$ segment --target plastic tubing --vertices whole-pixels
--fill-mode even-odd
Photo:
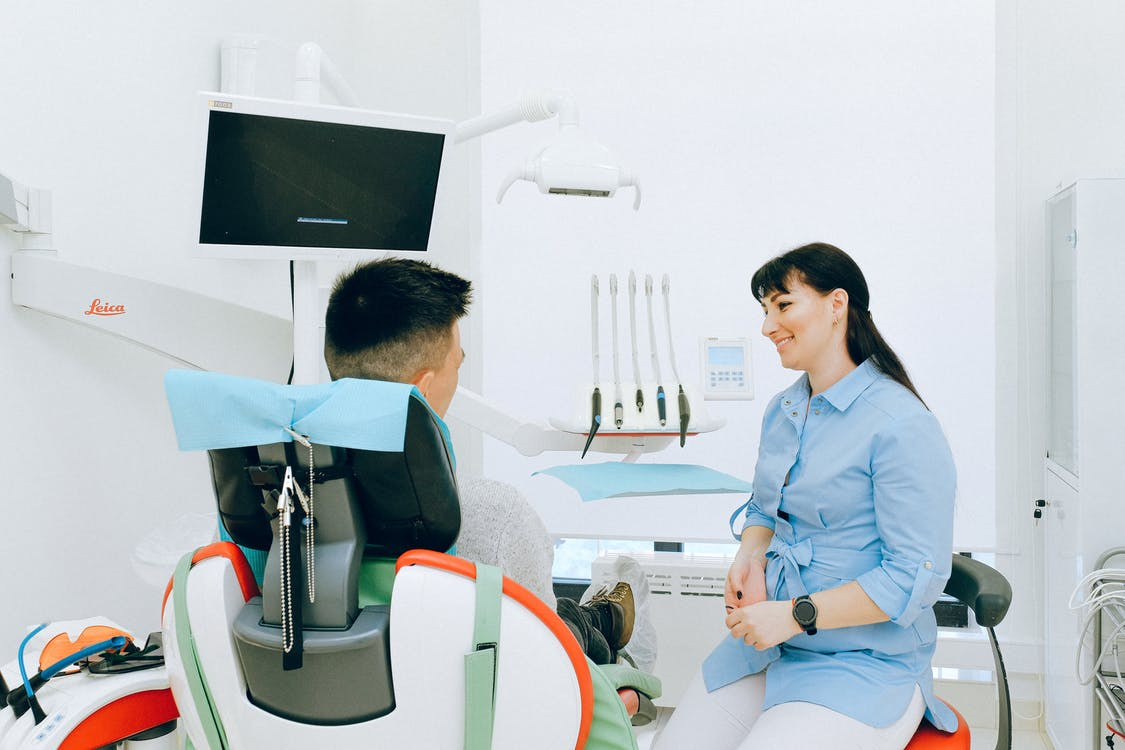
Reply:
[[[24,662],[24,654],[27,643],[38,633],[47,627],[48,623],[44,622],[30,632],[21,642],[18,649],[18,659],[21,679],[23,683],[26,693],[29,699],[34,696],[34,692],[30,684]]]

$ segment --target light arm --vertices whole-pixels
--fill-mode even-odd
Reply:
[[[610,151],[584,134],[579,128],[577,106],[569,96],[549,93],[524,95],[520,100],[495,113],[478,116],[457,125],[454,142],[462,142],[519,122],[534,122],[555,116],[559,117],[559,134],[555,141],[540,151],[538,155],[510,171],[502,183],[497,195],[498,204],[512,184],[521,180],[535,182],[541,193],[604,197],[612,197],[619,187],[635,187],[634,211],[640,207],[640,186],[637,176],[620,165]]]
[[[571,97],[564,95],[544,92],[524,94],[519,100],[494,113],[479,116],[459,123],[456,128],[454,142],[459,143],[520,122],[534,122],[548,119],[558,114],[560,121],[560,127],[578,126],[577,106]]]

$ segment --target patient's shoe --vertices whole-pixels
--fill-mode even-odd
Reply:
[[[634,666],[644,672],[653,672],[657,653],[657,636],[651,615],[651,592],[645,572],[634,558],[622,554],[614,560],[611,570],[611,579],[629,583],[634,598],[635,626],[628,645],[622,652],[621,656]]]
[[[623,581],[618,583],[608,593],[604,587],[581,606],[593,614],[595,623],[612,649],[620,650],[627,644],[632,636],[635,618],[635,608],[632,590],[629,584]]]

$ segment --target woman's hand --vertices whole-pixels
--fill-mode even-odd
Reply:
[[[746,644],[759,650],[763,650],[779,644],[800,633],[801,629],[793,617],[791,601],[762,601],[757,603],[737,608],[728,614],[725,625],[730,629],[732,637],[742,638]]]
[[[741,607],[767,600],[765,580],[765,561],[757,556],[738,554],[728,571],[724,595],[726,610],[729,613]]]

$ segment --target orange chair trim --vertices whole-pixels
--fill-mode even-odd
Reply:
[[[580,750],[585,745],[590,731],[594,701],[593,686],[586,658],[569,628],[545,603],[521,585],[504,576],[502,588],[503,593],[518,602],[540,619],[562,644],[571,662],[578,679],[582,712],[576,750]],[[476,576],[476,565],[471,561],[434,551],[417,549],[408,551],[399,557],[396,563],[396,574],[402,568],[409,565],[421,565],[451,572],[475,580]]]
[[[213,557],[223,557],[229,560],[234,570],[245,600],[259,595],[260,591],[252,571],[241,550],[233,542],[219,541],[202,547],[195,551],[192,558],[193,565],[205,559]],[[172,590],[172,579],[167,584],[162,600],[161,611],[162,619],[167,602]]]
[[[179,715],[170,688],[138,692],[122,697],[99,709],[77,725],[59,745],[59,750],[85,750],[114,744],[134,735],[176,719]]]
[[[958,722],[957,728],[952,732],[944,732],[938,729],[924,719],[908,745],[904,750],[970,750],[970,732],[967,722],[957,709],[946,701],[942,700],[956,715]]]

